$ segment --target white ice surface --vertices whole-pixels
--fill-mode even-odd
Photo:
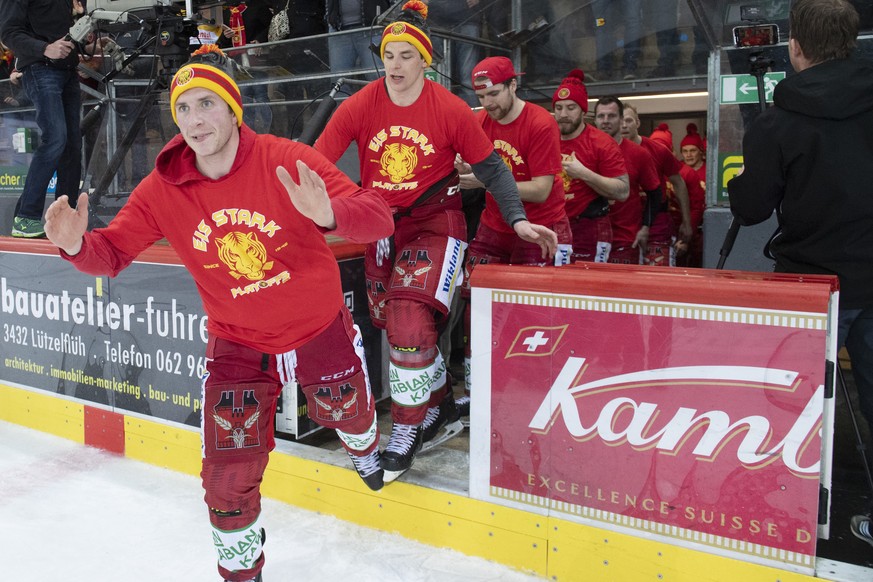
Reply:
[[[200,479],[128,459],[0,420],[0,577],[3,581],[56,582],[208,582],[219,581]],[[436,582],[473,581],[530,582],[543,579],[523,574],[499,564],[446,549],[438,549],[392,534],[366,528],[264,498],[262,515],[267,532],[264,582],[339,582]]]

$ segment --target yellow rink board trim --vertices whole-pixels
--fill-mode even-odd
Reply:
[[[84,444],[84,405],[75,401],[57,397],[45,392],[38,392],[15,388],[4,384],[0,384],[0,419]]]
[[[261,491],[267,497],[372,528],[388,531],[437,547],[447,547],[558,581],[613,582],[634,582],[642,580],[681,582],[810,582],[818,578],[746,562],[551,517],[542,516],[404,482],[394,482],[378,492],[371,492],[351,469],[273,451]],[[200,434],[192,429],[125,415],[125,456],[196,476],[200,470]],[[66,399],[0,384],[0,419],[83,443],[84,406]]]
[[[559,581],[573,581],[582,579],[586,582],[627,581],[645,580],[679,582],[726,582],[731,581],[794,582],[822,580],[814,577],[719,556],[682,547],[556,519],[551,519],[549,536],[550,545],[549,565],[550,577]]]
[[[125,438],[125,456],[151,464],[199,477],[201,465],[201,441],[199,433],[192,428],[187,429],[144,419],[138,417],[124,416]]]

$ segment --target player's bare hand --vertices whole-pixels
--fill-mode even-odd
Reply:
[[[466,163],[460,155],[461,154],[456,154],[454,166],[460,175],[471,174],[473,173],[472,166],[468,163]]]
[[[544,226],[531,223],[525,220],[514,223],[513,228],[518,236],[524,240],[539,245],[542,251],[542,257],[549,260],[553,259],[557,249],[557,236],[555,232]]]
[[[68,196],[63,195],[53,202],[47,210],[45,217],[45,230],[47,238],[54,244],[70,255],[76,255],[81,249],[83,237],[87,229],[89,211],[88,194],[83,192],[79,195],[76,209],[70,207]]]
[[[468,173],[466,174],[461,174],[459,177],[459,184],[461,189],[468,189],[483,188],[486,186],[472,173]]]
[[[282,166],[277,167],[276,174],[288,193],[293,205],[302,215],[310,219],[317,225],[332,231],[337,227],[334,214],[324,181],[316,172],[312,170],[301,160],[297,160],[296,165],[299,178],[299,184],[295,182],[287,170]]]
[[[679,239],[685,243],[690,242],[693,236],[693,232],[690,222],[683,221],[678,230]]]
[[[647,251],[647,245],[649,237],[649,230],[650,230],[648,226],[642,226],[637,233],[634,241],[631,248],[639,248],[644,255]]]
[[[564,170],[571,178],[584,179],[585,175],[588,170],[576,157],[575,150],[568,155],[562,155],[562,166]]]

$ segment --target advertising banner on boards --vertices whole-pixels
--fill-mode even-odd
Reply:
[[[192,278],[181,265],[135,262],[115,278],[84,275],[56,255],[0,252],[0,311],[2,315],[0,354],[0,380],[67,396],[127,412],[132,412],[193,426],[200,425],[200,379],[204,367],[207,319]],[[339,262],[346,301],[361,329],[374,390],[381,386],[381,334],[370,324],[365,294],[362,258],[351,258]],[[300,426],[313,430],[301,398]]]
[[[827,372],[829,298],[825,296],[818,311],[786,310],[784,298],[773,295],[771,305],[738,305],[739,290],[726,305],[689,290],[697,281],[690,277],[668,298],[673,283],[647,270],[639,279],[640,289],[628,288],[635,281],[626,268],[591,272],[575,282],[575,293],[527,291],[486,286],[474,277],[473,408],[471,443],[471,493],[474,497],[586,523],[798,571],[813,572],[819,513],[819,487],[823,472],[823,412],[833,379]],[[584,294],[585,280],[601,279],[605,295]],[[661,289],[661,299],[645,299],[644,289]],[[487,326],[476,318],[486,312]],[[756,285],[745,281],[746,292]]]

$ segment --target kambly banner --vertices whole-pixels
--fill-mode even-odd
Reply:
[[[474,279],[473,435],[471,439],[471,492],[473,496],[560,517],[800,571],[813,572],[822,460],[823,414],[826,392],[829,396],[826,359],[829,299],[825,293],[818,312],[769,308],[753,281],[743,281],[727,305],[682,302],[681,297],[709,295],[687,291],[692,279],[677,287],[677,302],[663,299],[672,282],[660,281],[658,299],[645,299],[646,287],[659,284],[659,275],[648,270],[638,277],[626,268],[582,273],[550,286],[579,289],[573,293],[484,288]],[[585,295],[586,281],[600,294],[598,279],[613,281],[619,274],[627,284],[613,287],[615,296]],[[739,306],[745,293],[756,294],[748,307]],[[772,305],[785,304],[784,297],[773,297]],[[626,286],[637,282],[637,292]]]

